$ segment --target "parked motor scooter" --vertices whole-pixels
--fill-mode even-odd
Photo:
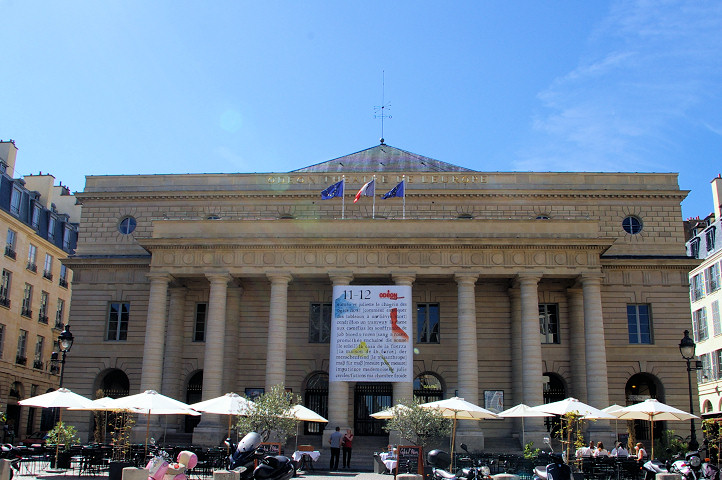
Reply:
[[[462,477],[467,480],[487,480],[492,479],[490,467],[482,464],[481,460],[473,461],[469,452],[466,444],[462,443],[460,447],[467,455],[469,460],[472,464],[472,466],[467,468],[462,468],[459,472],[455,473],[457,477]]]
[[[695,450],[687,453],[684,458],[677,458],[681,455],[678,455],[669,468],[669,472],[679,474],[685,480],[696,480],[701,476],[702,463],[699,452]]]
[[[13,476],[13,470],[19,472],[22,455],[19,449],[11,444],[2,444],[0,447],[0,458],[5,459],[10,461],[10,465],[9,476],[10,480]]]
[[[561,454],[554,453],[549,437],[545,437],[544,442],[549,446],[550,450],[549,452],[543,452],[539,456],[539,460],[545,460],[546,465],[538,466],[534,467],[534,473],[533,480],[570,480],[572,475],[571,468],[564,461],[563,455]]]
[[[428,452],[427,457],[428,464],[432,466],[432,480],[455,480],[460,477],[444,469],[449,467],[451,463],[451,457],[447,452],[437,449],[435,449]]]
[[[669,473],[668,467],[665,463],[658,460],[649,460],[642,465],[642,471],[644,475],[644,480],[655,480],[657,473]]]
[[[261,443],[261,436],[255,432],[248,432],[234,449],[229,439],[224,443],[234,450],[227,460],[227,469],[239,471],[241,480],[287,480],[296,475],[296,463],[292,460],[284,456],[265,456],[257,451]],[[255,460],[259,460],[259,465],[255,467]]]

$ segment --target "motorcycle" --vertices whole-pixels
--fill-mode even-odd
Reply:
[[[261,436],[254,432],[248,432],[233,450],[233,453],[227,458],[227,469],[239,471],[241,480],[287,480],[296,475],[296,465],[294,461],[284,456],[265,456],[257,451],[261,443]],[[230,449],[234,447],[231,443],[229,438],[225,442]],[[255,460],[259,460],[258,466],[254,468]]]
[[[0,459],[10,460],[9,479],[12,479],[14,473],[13,470],[15,470],[15,472],[19,472],[20,468],[20,462],[22,458],[22,455],[19,449],[11,444],[2,444],[0,447]]]
[[[697,480],[700,476],[702,469],[702,462],[698,451],[691,451],[686,454],[684,459],[678,458],[674,461],[669,468],[669,472],[679,474],[685,480]]]
[[[655,480],[657,473],[669,473],[669,469],[665,463],[658,460],[649,460],[642,465],[642,470],[644,474],[644,480]]]
[[[487,480],[491,479],[491,471],[489,466],[483,465],[480,459],[476,461],[476,466],[472,460],[466,444],[462,443],[460,447],[467,455],[466,460],[472,463],[472,466],[467,468],[462,468],[456,475],[462,477],[467,480]]]
[[[561,454],[554,453],[549,436],[544,438],[544,443],[548,445],[551,451],[540,454],[539,459],[546,459],[547,463],[546,465],[534,467],[534,471],[533,480],[571,480],[572,474],[570,466],[565,463],[563,455]]]
[[[451,456],[446,452],[441,450],[433,449],[427,455],[427,463],[432,466],[432,480],[456,480],[458,477],[454,474],[449,472],[442,467],[448,467],[451,463]]]

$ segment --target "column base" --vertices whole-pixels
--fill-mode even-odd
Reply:
[[[467,444],[467,449],[471,452],[484,450],[485,439],[483,431],[457,430],[454,445],[454,449],[458,452],[463,452],[459,446],[463,443]]]
[[[205,422],[201,421],[193,430],[192,443],[196,445],[209,447],[222,445],[224,439],[227,431],[220,423],[214,422]]]

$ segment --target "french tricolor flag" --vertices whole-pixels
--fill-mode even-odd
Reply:
[[[369,196],[373,197],[375,194],[375,179],[372,180],[363,185],[356,195],[353,203],[355,203],[359,200],[361,196]]]

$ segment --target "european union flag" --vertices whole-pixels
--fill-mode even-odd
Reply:
[[[381,199],[386,199],[394,197],[405,197],[405,179],[400,182],[392,189],[383,195]]]
[[[331,199],[335,197],[343,197],[344,193],[344,180],[342,180],[328,187],[321,192],[322,200]]]

